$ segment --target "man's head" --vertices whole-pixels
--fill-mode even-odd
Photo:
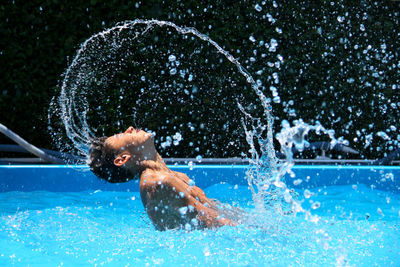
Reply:
[[[142,171],[142,162],[146,160],[155,160],[157,153],[155,149],[153,139],[151,134],[144,131],[129,127],[125,132],[108,137],[104,137],[96,138],[93,140],[89,150],[90,158],[90,164],[91,171],[99,177],[113,183],[125,182],[132,179]]]

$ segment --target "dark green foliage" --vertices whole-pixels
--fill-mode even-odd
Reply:
[[[262,85],[263,92],[272,99],[270,86],[275,86],[281,101],[272,105],[276,117],[275,130],[279,130],[280,120],[301,118],[310,123],[318,120],[327,128],[335,129],[336,135],[350,141],[349,145],[361,151],[363,157],[374,158],[382,156],[398,146],[400,95],[400,58],[398,45],[400,41],[399,2],[395,1],[319,1],[265,1],[264,5],[259,1],[117,1],[48,1],[1,1],[0,9],[0,121],[38,147],[55,148],[47,129],[47,117],[50,100],[57,93],[65,72],[81,43],[94,34],[114,25],[118,22],[138,18],[168,20],[180,26],[191,26],[206,34],[237,58]],[[172,105],[169,124],[188,129],[187,123],[194,120],[187,115],[190,105],[205,106],[192,116],[204,122],[212,109],[215,113],[211,116],[222,118],[219,122],[239,113],[232,97],[243,93],[224,91],[217,102],[215,91],[205,89],[217,86],[219,81],[202,78],[201,96],[191,101],[183,91],[178,91],[173,100],[175,104],[184,101],[186,105]],[[218,133],[219,137],[202,144],[201,156],[240,156],[240,152],[246,152],[246,145],[238,145],[224,153],[231,131],[240,136],[240,122],[234,121],[229,129]],[[195,156],[188,144],[197,135],[188,131],[181,146],[169,148],[165,156]],[[151,129],[167,120],[163,113],[148,118],[144,116],[146,109],[135,119],[138,125]],[[151,101],[158,100],[153,104],[161,109],[170,103],[160,90],[142,101],[149,106]],[[125,78],[138,72],[134,64],[120,71],[112,80],[119,88]],[[105,102],[107,95],[89,99],[103,105],[102,112],[109,114],[115,112],[113,103],[107,106]],[[109,121],[104,121],[99,124],[99,133],[103,133],[101,126],[108,127],[104,135],[130,125],[109,126]],[[224,75],[234,72],[231,65],[225,64],[226,71],[220,69],[218,75],[227,79]],[[375,135],[379,131],[386,132],[392,140],[385,140]],[[275,38],[278,45],[274,51],[265,45],[269,43]],[[367,136],[372,133],[374,137],[370,145],[366,145]],[[312,136],[313,141],[328,139],[320,136]],[[209,125],[208,129],[220,129],[222,125]],[[111,87],[108,96],[120,92]],[[0,136],[0,143],[9,143],[5,137]],[[222,102],[227,104],[222,110],[216,103]],[[149,86],[148,81],[134,86]],[[255,9],[256,3],[262,7],[261,12]],[[193,62],[192,69],[202,69]],[[173,132],[159,132],[159,136]],[[213,59],[205,52],[202,56]],[[210,136],[213,132],[201,133]],[[276,74],[280,80],[275,82]],[[243,135],[239,139],[244,143]]]

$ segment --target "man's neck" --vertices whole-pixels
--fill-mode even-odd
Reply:
[[[156,160],[142,160],[140,164],[142,168],[142,173],[151,171],[154,172],[166,171],[170,170],[168,168],[159,154],[157,152],[155,159]]]

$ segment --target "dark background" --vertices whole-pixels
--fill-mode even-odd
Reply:
[[[237,58],[262,85],[262,89],[267,97],[273,97],[269,86],[275,86],[280,97],[279,103],[273,103],[273,113],[276,118],[274,130],[278,130],[282,119],[292,120],[302,118],[305,122],[314,123],[318,120],[327,128],[334,129],[337,136],[349,141],[350,146],[360,151],[363,158],[379,158],[398,147],[399,134],[400,84],[400,65],[399,46],[400,40],[399,1],[284,1],[180,1],[67,1],[49,0],[45,1],[2,1],[0,5],[0,121],[29,142],[39,147],[56,149],[48,132],[48,110],[51,99],[57,92],[65,72],[81,43],[94,34],[114,25],[118,22],[137,18],[167,20],[181,26],[191,26],[206,34]],[[208,149],[204,156],[221,156],[218,152],[224,147]],[[178,147],[172,156],[187,156],[186,152]],[[274,38],[278,44],[275,51],[266,46]],[[310,135],[312,141],[326,140],[328,138]],[[0,135],[0,143],[11,143],[6,137]],[[380,138],[378,132],[385,132],[390,139]],[[239,156],[236,151],[226,156]]]

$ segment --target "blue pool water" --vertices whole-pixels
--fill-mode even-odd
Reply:
[[[336,170],[342,177],[329,176],[330,166],[299,167],[294,168],[295,178],[305,180],[295,188],[303,207],[319,219],[317,223],[312,222],[303,214],[282,216],[268,210],[258,215],[252,205],[252,198],[243,175],[245,166],[196,166],[192,171],[187,167],[179,166],[173,167],[195,177],[196,185],[201,185],[208,196],[229,203],[235,203],[247,211],[254,223],[232,227],[224,227],[216,230],[176,231],[159,232],[154,229],[143,208],[135,182],[122,185],[109,185],[96,180],[84,167],[67,168],[61,167],[32,167],[16,168],[2,166],[0,172],[0,266],[19,265],[47,265],[51,266],[94,265],[142,266],[147,265],[203,265],[207,264],[240,266],[271,265],[285,266],[316,265],[326,264],[331,265],[368,266],[379,265],[398,266],[400,262],[400,197],[397,178],[400,174],[399,168],[379,168],[361,167]],[[321,185],[321,181],[329,177],[329,186]],[[315,210],[310,207],[317,202],[321,205]],[[92,186],[81,191],[81,186]],[[358,177],[354,175],[361,174],[365,177]],[[50,181],[55,180],[54,186]],[[41,183],[48,180],[48,184]],[[14,179],[11,184],[10,177]]]

